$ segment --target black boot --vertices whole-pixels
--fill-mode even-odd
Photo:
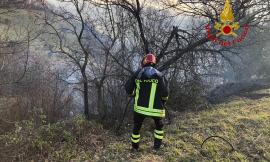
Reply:
[[[160,149],[162,142],[162,140],[155,138],[154,143],[153,149],[158,150]]]
[[[139,143],[133,143],[132,141],[132,147],[131,151],[134,152],[138,151],[139,149]]]

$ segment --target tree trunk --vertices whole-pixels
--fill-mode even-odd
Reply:
[[[89,112],[88,96],[88,83],[87,78],[85,72],[86,71],[82,71],[83,82],[84,90],[83,89],[84,97],[84,112],[86,119],[90,120],[88,119],[90,119]]]
[[[100,118],[102,119],[106,116],[104,108],[104,102],[102,94],[102,86],[100,85],[98,86],[97,87],[97,106]]]

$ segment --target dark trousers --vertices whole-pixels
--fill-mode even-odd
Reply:
[[[145,118],[149,116],[145,116],[145,115],[134,112],[134,121],[133,134],[135,135],[139,135],[140,133],[139,134],[142,125]],[[155,124],[155,130],[162,131],[163,127],[163,125],[162,118],[158,117],[149,117],[152,118],[154,120]],[[162,140],[163,139],[159,139],[155,138],[154,142],[154,146],[155,148],[159,148],[161,144]],[[132,142],[132,147],[136,149],[139,147],[139,143],[136,143]]]

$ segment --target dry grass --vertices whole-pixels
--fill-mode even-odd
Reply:
[[[131,130],[120,136],[117,136],[112,132],[105,130],[97,123],[85,121],[82,117],[77,117],[70,121],[49,125],[45,125],[35,129],[31,121],[18,124],[16,130],[5,135],[0,136],[0,152],[1,160],[8,161],[83,161],[113,161],[117,162],[121,161],[148,162],[177,161],[265,161],[270,161],[270,98],[266,96],[262,98],[252,99],[244,97],[233,97],[226,103],[213,106],[207,110],[199,112],[190,112],[179,114],[174,120],[173,124],[165,127],[165,137],[164,141],[165,145],[160,151],[153,151],[151,148],[153,144],[153,138],[152,127],[146,121],[141,132],[141,151],[137,153],[131,153],[129,137]],[[234,147],[236,151],[230,152],[230,146],[223,141],[215,138],[207,141],[201,150],[201,144],[204,139],[212,135],[218,135],[228,140]],[[253,92],[254,95],[264,93],[270,93],[269,89]]]

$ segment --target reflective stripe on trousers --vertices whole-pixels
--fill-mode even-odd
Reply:
[[[162,140],[164,135],[164,131],[162,130],[157,130],[155,129],[154,133],[154,137],[158,139]]]
[[[140,140],[140,134],[135,135],[137,134],[132,134],[131,137],[131,141],[134,143],[138,143]]]

